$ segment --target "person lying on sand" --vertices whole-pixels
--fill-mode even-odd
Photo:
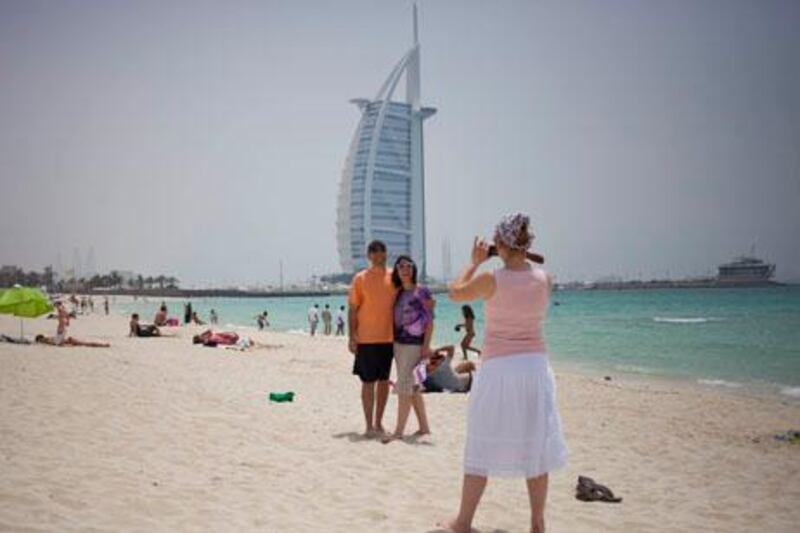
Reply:
[[[134,337],[158,337],[162,335],[158,327],[155,325],[140,324],[138,313],[134,313],[131,315],[129,336]]]
[[[236,345],[239,340],[239,335],[234,332],[221,332],[215,333],[209,329],[193,337],[193,344],[203,344],[204,346],[213,347],[219,345],[231,346]]]
[[[35,343],[45,344],[55,346],[78,347],[102,347],[106,348],[111,346],[109,343],[96,342],[92,341],[83,341],[70,336],[65,338],[61,343],[58,343],[55,338],[39,334],[35,338]]]
[[[456,348],[452,345],[448,345],[435,349],[426,366],[427,377],[423,384],[425,392],[440,392],[444,391],[455,392],[469,392],[472,382],[472,374],[476,369],[475,363],[471,361],[462,361],[453,369],[452,362]]]
[[[240,337],[234,345],[225,346],[226,349],[240,351],[244,352],[253,349],[273,349],[282,347],[282,345],[277,345],[267,344],[255,341],[250,337]]]
[[[0,337],[0,341],[13,344],[32,344],[28,339],[21,338],[17,338],[2,334]]]

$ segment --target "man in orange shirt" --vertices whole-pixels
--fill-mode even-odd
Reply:
[[[387,256],[385,243],[376,240],[370,243],[367,251],[370,267],[356,274],[352,280],[349,298],[349,351],[355,355],[353,373],[361,378],[362,386],[361,398],[366,425],[366,437],[384,433],[382,420],[389,393],[389,379],[393,355],[393,309],[396,293],[396,289],[391,282],[391,270],[386,267]]]

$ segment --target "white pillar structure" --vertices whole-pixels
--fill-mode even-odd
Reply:
[[[399,254],[408,254],[415,260],[423,277],[426,273],[425,211],[423,137],[422,122],[437,111],[433,108],[420,106],[420,48],[418,40],[417,8],[414,4],[413,11],[414,43],[395,66],[373,99],[352,99],[361,112],[361,117],[346,158],[340,184],[337,215],[337,236],[341,267],[344,272],[353,272],[366,266],[366,247],[371,240],[378,239],[386,242],[391,260]],[[392,100],[397,85],[405,74],[406,93],[404,102]]]

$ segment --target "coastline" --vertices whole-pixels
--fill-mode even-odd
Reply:
[[[343,296],[348,294],[349,286],[336,286],[316,289],[308,288],[291,290],[206,289],[159,288],[145,289],[96,289],[88,291],[78,291],[78,293],[95,297],[112,296],[147,298],[212,298],[216,297],[233,298],[278,298]],[[760,282],[721,282],[715,279],[705,279],[701,280],[653,280],[649,281],[637,280],[617,282],[574,282],[556,285],[556,292],[608,291],[637,291],[679,289],[734,289],[800,287],[798,283],[770,281]],[[429,286],[433,294],[446,294],[448,289],[446,284],[432,282]]]
[[[425,395],[434,434],[415,442],[385,445],[358,437],[362,427],[357,381],[350,373],[351,358],[343,349],[344,340],[242,328],[236,330],[270,346],[247,353],[191,345],[190,338],[201,326],[171,328],[175,337],[156,339],[128,338],[126,318],[118,315],[79,317],[68,331],[74,337],[111,342],[112,348],[65,348],[0,344],[0,434],[0,528],[14,530],[268,530],[310,530],[324,523],[326,531],[433,531],[436,521],[454,512],[458,501],[467,396],[455,394]],[[548,526],[555,531],[714,531],[744,529],[792,531],[800,518],[797,456],[800,447],[773,439],[775,433],[796,428],[800,403],[614,373],[609,383],[600,376],[580,372],[555,358],[559,403],[571,456],[568,468],[552,474],[548,511]],[[526,494],[520,480],[491,480],[475,526],[480,530],[522,531],[527,521]],[[579,502],[573,498],[576,475],[588,475],[609,486],[625,500],[617,506]],[[39,319],[25,323],[28,335],[53,332],[54,321]],[[267,393],[290,390],[298,394],[293,404],[270,404]],[[2,316],[0,332],[18,332],[18,320]],[[385,425],[393,425],[397,400],[390,398]]]

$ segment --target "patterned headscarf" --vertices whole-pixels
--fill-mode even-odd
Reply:
[[[496,238],[500,240],[505,245],[512,249],[524,251],[529,248],[533,240],[533,235],[530,231],[530,219],[527,215],[518,212],[511,214],[505,215],[496,226],[495,230]],[[517,244],[518,238],[523,231],[523,227],[527,227],[528,237],[527,244],[522,246]]]

